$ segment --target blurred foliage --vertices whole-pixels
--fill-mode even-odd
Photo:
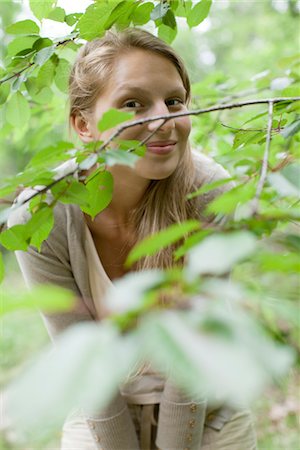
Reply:
[[[211,395],[217,388],[212,374],[222,371],[231,382],[223,383],[224,397],[228,402],[233,395],[249,399],[273,376],[279,376],[291,363],[293,352],[281,344],[299,351],[299,322],[297,318],[297,303],[299,295],[299,181],[300,177],[299,156],[300,101],[275,103],[273,113],[268,115],[267,105],[257,105],[193,116],[192,144],[195,148],[212,156],[227,168],[236,184],[234,188],[215,200],[208,208],[220,220],[209,229],[196,228],[194,222],[166,230],[140,244],[129,257],[129,261],[171,244],[190,233],[174,256],[188,256],[184,270],[157,271],[128,275],[116,284],[116,291],[108,293],[107,301],[114,311],[113,320],[99,329],[90,324],[69,330],[61,339],[59,350],[52,358],[52,370],[65,364],[73,367],[77,382],[86,383],[100,374],[106,391],[93,402],[103,405],[134,362],[140,362],[140,347],[161,371],[167,363],[178,368],[175,380],[187,390],[197,389],[200,379]],[[0,187],[2,223],[7,215],[7,205],[19,187],[51,183],[55,177],[50,168],[74,156],[82,168],[90,168],[97,161],[111,166],[118,161],[131,165],[141,152],[132,142],[133,152],[123,143],[117,151],[96,152],[91,146],[73,149],[66,124],[67,76],[82,39],[92,39],[114,25],[119,29],[130,24],[156,27],[159,36],[175,46],[185,59],[192,76],[192,109],[252,99],[279,97],[298,97],[300,93],[300,54],[295,36],[299,36],[299,3],[291,1],[273,2],[213,2],[203,0],[199,2],[151,2],[139,5],[132,1],[94,3],[82,14],[68,14],[61,8],[41,8],[37,2],[29,2],[37,20],[14,21],[21,7],[17,2],[1,3],[3,34],[1,80],[0,94],[2,127],[0,133],[1,170],[5,177]],[[44,192],[30,202],[31,219],[25,224],[1,232],[0,241],[5,250],[26,249],[29,243],[39,248],[53,225],[52,208],[57,200],[78,205],[93,217],[109,203],[111,194],[111,180],[103,168],[97,174],[97,184],[91,178],[82,184],[67,176],[52,187],[50,207]],[[21,393],[35,400],[35,411],[50,412],[49,404],[61,401],[58,422],[75,402],[90,402],[94,391],[88,389],[78,397],[76,384],[68,385],[68,375],[51,380],[53,389],[46,398],[42,396],[43,384],[29,385],[33,378],[45,380],[49,363],[45,352],[24,378],[15,388],[16,411],[30,424],[31,416],[23,409],[29,402],[20,403]],[[50,39],[39,35],[37,27],[45,18],[71,25],[69,34]],[[165,296],[173,309],[188,305],[198,313],[194,316],[182,311],[177,314],[159,308],[161,296]],[[82,363],[97,343],[98,359],[93,359],[90,373]],[[104,126],[108,128],[124,121],[117,112],[111,112]],[[83,350],[67,361],[66,356],[74,343]],[[100,199],[95,190],[99,184],[107,187],[107,197]],[[229,316],[222,306],[229,298],[236,306]],[[211,354],[220,355],[212,368],[207,359]],[[224,282],[222,276],[232,269],[231,283]],[[205,186],[199,194],[203,194],[216,186]],[[177,27],[180,22],[189,24],[190,29]],[[115,371],[115,355],[119,356],[119,368]],[[8,360],[6,370],[11,370],[13,364]],[[227,222],[221,221],[225,214],[230,216]],[[136,319],[140,319],[140,327],[134,327]],[[8,337],[3,345],[13,345]],[[115,352],[105,351],[108,344]],[[103,151],[106,144],[98,143]],[[1,264],[0,278],[4,271]]]

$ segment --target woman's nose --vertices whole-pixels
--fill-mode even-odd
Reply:
[[[147,126],[149,131],[151,132],[155,131],[158,127],[160,127],[158,131],[165,132],[170,132],[174,127],[175,129],[175,118],[167,120],[163,119],[160,119],[156,120],[149,122],[148,122]],[[151,109],[151,113],[149,110],[149,117],[154,116],[159,116],[166,115],[170,114],[169,110],[166,104],[165,103],[162,105],[156,105],[156,107]]]

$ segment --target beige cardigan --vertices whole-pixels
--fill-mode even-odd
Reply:
[[[34,247],[30,247],[27,252],[17,251],[16,256],[26,284],[30,287],[36,284],[54,284],[70,290],[74,293],[78,300],[77,309],[72,312],[53,314],[43,314],[46,326],[52,339],[69,326],[81,321],[97,319],[97,312],[91,291],[85,247],[85,229],[86,225],[83,213],[77,205],[59,203],[54,207],[55,223],[49,237],[43,242],[40,254]],[[162,397],[158,431],[158,446],[163,449],[181,450],[185,446],[192,450],[197,450],[201,441],[205,412],[205,402],[195,402],[183,400],[181,395],[168,384]],[[88,420],[93,422],[93,428],[101,437],[101,450],[133,450],[138,449],[138,444],[131,418],[124,398],[119,392],[116,397],[106,409]],[[197,162],[201,170],[203,184],[208,183],[227,177],[228,173],[223,168],[208,157],[201,155],[197,155]],[[25,205],[12,213],[8,223],[9,227],[18,224],[25,223],[31,217]],[[203,207],[225,188],[219,188],[202,196]],[[215,418],[217,428],[222,426],[228,419],[230,412]],[[20,195],[19,200],[28,196],[32,191],[27,189]],[[185,435],[192,436],[192,441],[186,442]],[[189,429],[188,423],[193,423],[193,430]]]

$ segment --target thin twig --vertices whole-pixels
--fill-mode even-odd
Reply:
[[[256,214],[258,210],[259,199],[261,195],[266,179],[267,175],[268,164],[270,145],[272,137],[271,138],[272,130],[273,114],[273,110],[274,102],[269,100],[268,117],[268,124],[265,150],[263,158],[260,177],[257,186],[255,197],[253,203],[253,214]]]
[[[261,128],[260,129],[248,128],[249,129],[242,128],[238,128],[227,125],[223,123],[221,123],[221,127],[222,126],[229,129],[236,131],[250,132],[254,131],[257,132],[261,132],[266,130]],[[276,130],[277,132],[277,127]]]
[[[35,64],[32,62],[30,63],[25,67],[19,71],[15,73],[4,79],[0,80],[0,85],[7,81],[16,77],[19,77],[21,74],[22,73],[28,69],[33,65]]]
[[[162,115],[154,116],[147,118],[135,120],[121,126],[106,140],[98,150],[100,152],[105,149],[108,144],[114,139],[120,135],[123,131],[130,127],[144,124],[152,121],[165,119],[170,120],[173,118],[188,116],[199,115],[210,112],[218,111],[228,109],[232,109],[250,105],[263,104],[286,102],[296,101],[300,101],[300,97],[280,97],[282,98],[259,99],[227,104],[220,104],[206,108],[196,110],[170,114],[166,115]],[[159,125],[162,126],[163,124]]]
[[[8,81],[16,77],[18,77],[25,71],[35,64],[35,62],[30,62],[30,63],[19,71],[1,80],[0,81],[0,85],[7,81]],[[76,36],[74,38],[66,39],[57,43],[55,46],[56,48],[60,46],[64,45],[67,43],[75,40]],[[37,53],[36,51],[35,55]]]
[[[124,130],[134,126],[158,120],[164,120],[147,138],[142,141],[144,143],[169,119],[191,115],[197,115],[215,111],[236,108],[251,105],[268,103],[270,109],[270,104],[271,102],[273,111],[273,103],[299,101],[300,97],[281,97],[283,98],[263,99],[253,100],[230,104],[222,105],[218,105],[203,109],[181,113],[175,113],[167,115],[154,116],[147,118],[135,120],[121,126],[104,142],[96,152],[99,155],[108,145],[111,142]],[[31,200],[38,195],[46,192],[58,183],[69,176],[73,175],[78,171],[78,167],[70,172],[55,180],[51,183],[35,193],[30,197],[22,202],[15,204],[13,208],[15,209],[23,205]],[[272,120],[268,127],[268,134],[272,127]],[[268,142],[268,152],[270,143]]]

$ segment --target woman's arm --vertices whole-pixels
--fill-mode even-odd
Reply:
[[[166,382],[160,406],[156,444],[160,450],[182,450],[187,448],[191,450],[199,450],[203,432],[207,403],[205,398],[193,399],[178,389],[169,378]]]
[[[74,307],[71,311],[60,313],[48,313],[42,312],[49,333],[54,341],[56,337],[68,327],[82,321],[95,320],[95,316],[88,306],[87,299],[83,299],[72,270],[67,245],[68,240],[64,235],[67,224],[61,222],[65,219],[59,209],[55,215],[55,225],[48,238],[42,244],[40,253],[35,247],[30,246],[27,251],[16,251],[16,257],[26,284],[30,288],[39,284],[53,284],[69,290],[74,293],[76,300]],[[113,450],[117,449],[132,450],[138,450],[139,447],[135,430],[127,405],[119,391],[115,397],[105,409],[89,415],[89,411],[84,411],[87,422],[95,442],[95,449],[100,445],[101,450]],[[30,218],[25,208],[21,208],[9,219],[8,226],[25,223]],[[75,238],[73,245],[79,245]],[[85,266],[85,261],[81,261],[81,265]],[[63,204],[57,206],[64,208]]]

